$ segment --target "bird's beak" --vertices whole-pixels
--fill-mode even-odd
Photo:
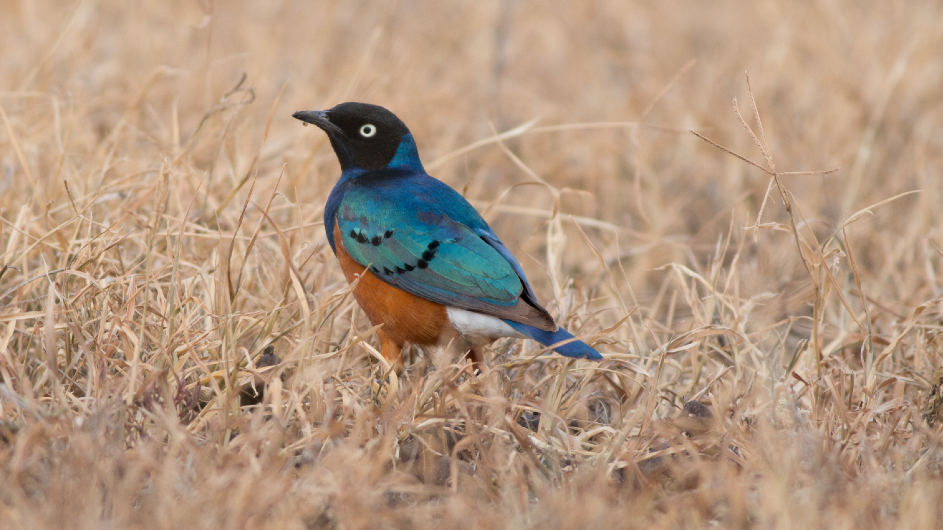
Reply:
[[[317,126],[329,134],[333,134],[344,135],[343,131],[329,120],[327,111],[298,111],[291,116],[303,122],[312,124]]]

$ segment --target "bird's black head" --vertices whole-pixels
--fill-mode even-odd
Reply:
[[[412,136],[404,123],[390,111],[380,106],[362,103],[349,102],[340,104],[326,111],[300,111],[293,114],[293,118],[316,125],[327,133],[343,170],[359,168],[371,170],[400,166],[404,167],[421,166]]]

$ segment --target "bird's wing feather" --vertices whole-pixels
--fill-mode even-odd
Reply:
[[[358,263],[371,267],[371,271],[385,282],[423,298],[449,306],[489,314],[546,329],[557,329],[547,312],[521,299],[521,294],[531,291],[511,262],[488,241],[462,223],[452,219],[433,204],[416,199],[416,193],[389,193],[389,189],[355,187],[347,193],[339,206],[337,221],[345,250]]]

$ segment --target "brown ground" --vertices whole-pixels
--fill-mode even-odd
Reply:
[[[938,528],[943,524],[941,346],[943,146],[943,3],[918,1],[714,2],[358,1],[169,1],[165,2],[4,0],[0,10],[0,528],[800,528]],[[415,133],[427,170],[467,194],[522,262],[542,301],[562,323],[608,356],[601,365],[546,355],[532,341],[503,341],[487,352],[491,369],[475,380],[459,367],[412,350],[406,376],[384,378],[376,334],[354,303],[324,237],[320,215],[339,168],[323,133],[289,117],[296,110],[324,108],[347,99],[382,103],[402,117]],[[752,161],[752,165],[692,134],[689,129]]]

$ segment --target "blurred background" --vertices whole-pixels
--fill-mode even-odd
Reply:
[[[340,172],[324,133],[290,118],[292,113],[358,100],[388,107],[412,129],[428,172],[465,194],[519,259],[543,303],[571,329],[611,356],[612,370],[634,374],[606,391],[616,429],[641,402],[664,417],[705,387],[709,374],[736,374],[726,387],[741,398],[754,384],[793,396],[796,417],[854,446],[865,439],[896,447],[897,410],[912,433],[941,364],[938,347],[943,188],[943,3],[938,1],[672,2],[627,1],[543,2],[519,0],[453,1],[203,0],[161,2],[4,0],[0,2],[0,300],[0,376],[25,407],[58,403],[79,418],[113,394],[132,407],[161,373],[175,393],[202,392],[190,431],[221,440],[230,427],[210,410],[240,411],[220,388],[248,378],[244,369],[272,342],[286,372],[285,392],[333,402],[309,386],[340,372],[362,379],[355,402],[369,410],[370,355],[356,336],[370,326],[349,299],[320,224],[325,200]],[[897,399],[894,409],[861,412],[869,430],[853,441],[848,411],[876,399]],[[697,137],[692,130],[771,171],[809,173],[778,176],[793,211],[788,212],[769,174]],[[278,398],[266,403],[286,421],[310,425],[293,448],[320,431]],[[495,346],[495,363],[532,355],[536,347],[510,341]],[[31,421],[23,410],[0,406],[9,421]],[[642,438],[648,423],[633,416],[633,435]],[[860,463],[863,453],[838,451],[836,458]],[[556,365],[552,359],[536,368],[531,383]],[[546,396],[539,388],[510,396]],[[340,406],[355,421],[348,395]],[[659,356],[675,347],[662,369]]]
[[[755,160],[763,159],[732,113],[733,97],[750,119],[744,73],[748,71],[777,171],[841,170],[831,174],[787,178],[810,226],[825,238],[857,210],[907,190],[923,191],[874,212],[851,231],[865,271],[882,284],[898,260],[926,260],[928,231],[937,219],[941,110],[940,6],[936,2],[688,3],[605,2],[547,3],[504,0],[491,2],[241,2],[4,2],[2,21],[2,105],[32,169],[37,203],[64,204],[63,173],[100,174],[71,184],[86,195],[122,174],[139,174],[135,181],[151,180],[163,157],[186,156],[174,169],[172,192],[181,201],[198,187],[205,202],[228,193],[250,167],[264,189],[288,163],[278,191],[309,212],[326,198],[338,171],[324,136],[290,118],[294,110],[326,108],[343,101],[366,101],[389,107],[412,128],[429,171],[481,205],[501,198],[488,217],[511,248],[540,253],[545,217],[511,207],[551,210],[552,192],[534,186],[508,187],[535,180],[494,144],[442,161],[461,147],[535,120],[538,131],[511,139],[505,145],[532,171],[559,191],[564,233],[577,236],[566,214],[601,220],[618,230],[585,228],[609,261],[621,257],[637,296],[652,296],[660,287],[654,269],[671,261],[703,263],[729,231],[737,241],[754,221],[769,181],[764,174],[693,137],[691,128]],[[759,243],[745,242],[750,258],[739,262],[748,294],[776,291],[802,269],[788,234],[761,231]],[[4,218],[31,192],[8,134],[2,134]],[[577,237],[560,256],[568,272],[603,274],[584,241]],[[772,202],[764,221],[783,222],[781,201]],[[901,297],[927,278],[920,274],[901,285]],[[542,131],[538,128],[574,124],[597,125]],[[102,150],[112,159],[106,170],[99,167]],[[318,241],[320,230],[310,230],[305,240]],[[243,92],[231,93],[244,74]]]

